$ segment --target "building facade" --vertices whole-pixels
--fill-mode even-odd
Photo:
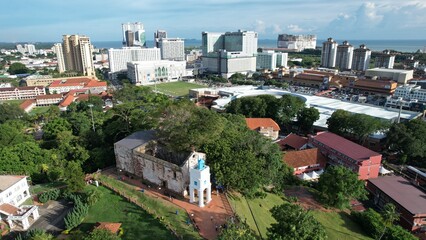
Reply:
[[[391,80],[396,81],[400,84],[407,84],[407,82],[413,78],[414,71],[412,70],[391,69],[377,68],[373,68],[375,69],[369,69],[365,72],[365,76],[371,78],[381,79],[386,80]]]
[[[116,165],[118,169],[142,178],[151,183],[166,188],[167,190],[182,196],[186,196],[189,192],[190,176],[190,170],[196,167],[199,159],[206,159],[205,153],[195,152],[191,152],[176,154],[168,151],[156,142],[155,132],[151,131],[141,131],[133,134],[119,141],[114,144],[114,149],[116,160]]]
[[[166,82],[177,81],[187,76],[186,65],[186,61],[178,61],[160,60],[158,61],[149,61],[129,62],[127,65],[127,75],[129,79],[134,84],[138,86],[143,85],[150,85],[162,82]]]
[[[42,95],[46,95],[45,87],[41,86],[35,86],[33,87],[20,87],[4,88],[0,88],[0,101],[9,100],[16,100],[35,99],[37,96]]]
[[[57,80],[53,81],[48,87],[50,93],[53,94],[57,94],[64,93],[68,92],[72,90],[80,90],[87,91],[91,93],[99,93],[107,90],[107,82],[98,81],[93,79],[81,77],[80,78],[76,78]]]
[[[352,66],[352,62],[353,54],[354,47],[347,42],[349,41],[344,41],[340,46],[339,44],[337,48],[336,63],[336,67],[342,70],[350,70]]]
[[[175,38],[160,38],[158,44],[160,49],[161,55],[161,60],[166,60],[185,61],[184,41],[183,39]]]
[[[279,53],[269,50],[270,51],[266,51],[257,53],[256,60],[256,69],[265,69],[274,70],[280,67],[285,67],[286,69],[287,65],[288,53]]]
[[[383,53],[377,55],[375,61],[375,67],[378,68],[384,68],[393,69],[395,59],[395,55],[392,55],[389,50],[384,50]]]
[[[328,38],[326,42],[323,42],[322,50],[321,55],[321,66],[324,67],[329,68],[333,68],[336,66],[337,46],[338,46],[337,42],[334,41],[333,38]]]
[[[167,32],[164,30],[158,30],[154,33],[155,47],[160,48],[159,43],[160,39],[165,38],[167,38]]]
[[[122,25],[123,45],[125,47],[134,47],[132,46],[146,47],[146,41],[145,32],[143,24],[139,22],[134,22],[136,23],[123,23]]]
[[[256,131],[262,135],[271,139],[274,140],[278,139],[279,135],[280,128],[279,126],[273,119],[269,118],[245,118],[247,126],[250,129]]]
[[[75,71],[80,72],[87,76],[95,76],[95,69],[93,63],[93,47],[90,41],[89,37],[81,35],[82,36],[76,35],[63,35],[63,45],[62,43],[63,50],[63,54],[65,65],[65,69],[68,71]]]
[[[327,161],[326,157],[322,155],[318,148],[314,148],[310,149],[306,149],[297,151],[287,151],[283,156],[283,162],[287,164],[290,167],[292,167],[296,176],[303,174],[307,174],[314,171],[320,171],[324,169],[326,165]]]
[[[403,85],[398,87],[397,87],[393,96],[397,98],[400,98],[408,100],[417,100],[421,102],[426,102],[426,89],[421,89],[421,86],[417,85]]]
[[[328,163],[332,165],[339,165],[347,168],[358,174],[359,179],[364,180],[378,177],[382,156],[382,155],[357,144],[335,134],[330,132],[320,132],[315,136],[309,136],[309,146],[318,148],[324,156],[328,158]]]
[[[361,71],[366,71],[369,67],[371,56],[371,52],[363,43],[360,47],[354,50],[352,64],[352,70]]]
[[[55,43],[53,47],[53,51],[55,52],[57,58],[57,62],[58,72],[61,73],[65,72],[66,70],[64,57],[63,52],[63,48],[61,43]]]
[[[27,200],[30,196],[29,186],[28,185],[26,176],[3,175],[0,175],[0,205],[5,203],[10,204],[17,207]]]
[[[278,48],[282,48],[299,51],[299,52],[304,50],[305,49],[315,49],[316,47],[316,41],[317,39],[316,35],[296,35],[284,34],[280,34],[278,35],[277,46]]]

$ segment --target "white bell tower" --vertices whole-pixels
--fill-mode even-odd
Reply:
[[[210,175],[210,171],[209,167],[205,165],[205,163],[203,159],[199,159],[197,165],[193,167],[195,168],[190,169],[190,183],[189,187],[190,195],[190,202],[193,203],[195,202],[195,195],[194,190],[197,190],[198,196],[198,202],[199,207],[203,207],[205,206],[204,199],[204,190],[206,190],[206,203],[209,203],[211,200],[211,188]]]

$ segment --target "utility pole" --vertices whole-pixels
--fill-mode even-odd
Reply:
[[[88,104],[89,109],[90,108],[92,123],[92,128],[95,133],[95,129],[94,120],[93,113],[92,109],[94,105],[92,104]]]

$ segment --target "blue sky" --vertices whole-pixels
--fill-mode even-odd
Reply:
[[[413,1],[389,0],[373,0],[369,1],[351,0],[214,0],[75,0],[70,1],[60,0],[14,0],[2,5],[0,17],[0,41],[5,42],[28,41],[61,41],[62,34],[85,34],[95,41],[121,40],[121,23],[141,21],[146,29],[147,40],[152,40],[154,30],[159,29],[166,29],[170,37],[192,38],[201,39],[201,31],[234,31],[238,29],[253,30],[258,31],[260,39],[275,39],[278,33],[305,34],[316,34],[321,40],[331,36],[337,39],[426,39],[426,0]]]

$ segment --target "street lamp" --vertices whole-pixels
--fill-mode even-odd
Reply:
[[[92,109],[94,105],[92,104],[88,104],[89,109],[90,108],[92,123],[92,128],[95,133],[95,129],[94,120],[93,113]]]
[[[400,106],[399,110],[398,115],[397,123],[400,123],[401,114],[402,110],[402,106],[404,102],[402,98],[400,96],[398,99],[398,102]]]

